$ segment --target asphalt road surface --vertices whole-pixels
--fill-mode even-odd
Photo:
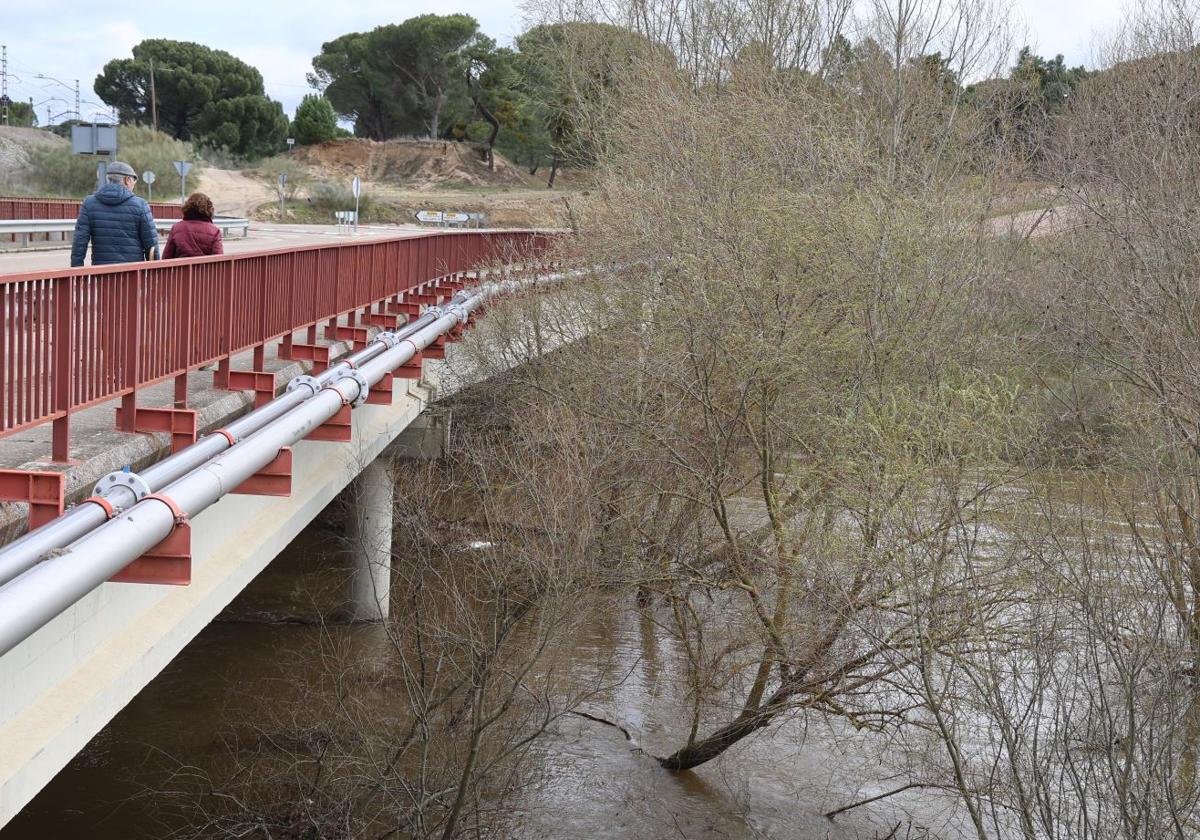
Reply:
[[[225,253],[238,253],[326,243],[360,241],[404,235],[416,235],[422,232],[431,232],[438,229],[409,226],[360,225],[357,234],[350,234],[334,225],[286,225],[252,222],[247,238],[235,233],[225,240]],[[0,253],[0,275],[57,269],[69,267],[69,242],[49,250],[19,250]],[[160,249],[165,243],[165,237],[160,237]]]

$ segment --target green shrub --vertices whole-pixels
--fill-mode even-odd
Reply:
[[[349,185],[328,183],[315,183],[309,189],[309,204],[319,213],[324,213],[332,220],[334,211],[355,209],[355,199]],[[358,204],[360,221],[380,221],[377,203],[366,188],[361,190]]]
[[[298,145],[308,145],[320,143],[333,139],[337,136],[337,116],[332,106],[326,98],[318,94],[310,94],[305,96],[297,109],[291,128],[292,135]]]
[[[279,155],[262,160],[252,172],[267,181],[272,188],[276,189],[280,174],[287,174],[287,182],[285,190],[285,200],[293,200],[299,191],[307,189],[311,181],[308,171],[304,166],[286,155]]]
[[[96,159],[71,155],[69,147],[37,147],[29,151],[30,164],[27,180],[31,188],[39,194],[63,197],[79,197],[94,191],[96,184]]]
[[[142,126],[120,126],[118,133],[118,159],[130,164],[140,175],[148,169],[157,175],[154,192],[156,200],[173,200],[178,194],[178,177],[173,164],[178,159],[195,163],[188,177],[189,192],[195,189],[200,168],[190,144],[172,139],[167,135]],[[31,149],[28,181],[40,194],[68,197],[82,197],[95,191],[98,158],[72,155],[68,146]],[[142,198],[147,196],[146,185],[140,180],[135,190]]]
[[[242,169],[253,168],[259,165],[260,160],[256,158],[248,158],[225,149],[219,149],[211,147],[197,147],[196,151],[201,161],[206,164],[221,169]]]

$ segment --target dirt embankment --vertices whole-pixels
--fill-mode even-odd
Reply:
[[[29,187],[26,176],[30,162],[30,153],[32,149],[66,145],[67,141],[47,131],[34,128],[0,126],[0,193],[23,191]]]
[[[568,227],[586,180],[576,176],[552,191],[545,187],[546,170],[533,177],[497,153],[493,168],[489,168],[474,144],[449,141],[374,141],[358,138],[348,138],[300,148],[286,158],[287,164],[301,169],[292,173],[293,192],[288,213],[290,219],[303,222],[331,221],[330,195],[338,195],[348,208],[353,205],[347,194],[352,177],[358,176],[363,182],[363,220],[368,222],[413,224],[418,210],[483,213],[488,227]],[[273,221],[279,220],[278,206],[266,198],[255,212],[257,218]]]
[[[432,190],[450,185],[476,187],[524,187],[531,186],[524,172],[497,153],[494,168],[490,169],[473,144],[448,141],[390,141],[380,142],[358,138],[348,138],[300,148],[294,155],[299,162],[329,175],[360,176],[363,180],[418,191]]]

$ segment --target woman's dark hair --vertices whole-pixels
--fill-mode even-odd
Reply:
[[[210,198],[204,193],[197,192],[190,195],[186,200],[183,206],[183,219],[188,220],[198,220],[211,222],[214,212],[214,207]]]

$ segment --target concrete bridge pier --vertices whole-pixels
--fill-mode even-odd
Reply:
[[[351,493],[352,503],[346,523],[346,536],[352,557],[347,596],[349,620],[369,622],[385,620],[389,615],[392,554],[392,535],[394,488],[388,458],[378,458],[369,464],[354,481]]]
[[[373,622],[388,619],[391,581],[394,482],[389,466],[394,459],[426,460],[442,457],[449,442],[450,412],[427,412],[418,416],[377,459],[367,465],[350,486],[345,531],[350,553],[350,572],[346,597],[348,620],[358,622]]]

